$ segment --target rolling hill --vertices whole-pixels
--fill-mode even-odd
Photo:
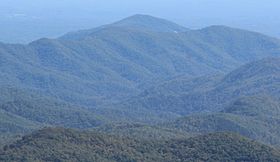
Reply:
[[[24,137],[20,140],[10,145],[4,147],[0,152],[0,160],[5,161],[109,161],[167,161],[249,161],[280,161],[280,152],[272,148],[240,136],[235,134],[227,133],[217,133],[177,140],[163,141],[141,141],[130,138],[125,138],[107,135],[94,132],[82,132],[68,129],[56,128],[46,128]]]
[[[31,91],[24,89],[20,89],[13,87],[1,87],[0,102],[1,121],[0,124],[1,133],[22,133],[26,130],[34,130],[34,128],[38,128],[43,126],[50,125],[61,126],[75,128],[91,128],[99,125],[106,120],[97,116],[93,113],[83,108],[73,105],[39,94],[35,91]]]
[[[235,132],[247,137],[272,145],[280,146],[280,129],[279,125],[280,121],[279,114],[280,108],[280,104],[279,99],[274,98],[266,95],[257,95],[259,96],[242,97],[233,102],[225,108],[225,109],[218,113],[203,113],[180,118],[174,121],[167,124],[163,124],[163,126],[169,125],[166,127],[176,129],[182,131],[197,133],[205,133],[225,131]]]
[[[171,128],[164,127],[159,125],[153,126],[145,124],[137,123],[131,123],[125,122],[127,123],[114,123],[106,124],[91,130],[117,136],[132,138],[136,139],[149,140],[161,140],[180,139],[190,137],[197,135],[199,133],[189,133],[185,131],[178,130]]]
[[[154,122],[161,118],[168,119],[177,118],[178,116],[187,115],[194,113],[207,112],[218,112],[222,110],[231,103],[243,96],[250,96],[266,94],[279,100],[280,92],[279,94],[280,72],[280,58],[267,58],[258,61],[252,62],[240,67],[226,75],[204,76],[193,79],[189,79],[185,77],[177,77],[149,89],[138,95],[116,105],[114,107],[107,105],[107,108],[101,109],[100,108],[101,114],[110,113],[114,116],[122,115],[122,118],[134,119],[140,122]],[[147,117],[151,120],[146,120]]]
[[[21,117],[7,112],[2,110],[0,110],[0,146],[4,146],[3,145],[15,140],[20,136],[24,134],[30,133],[35,130],[41,128],[41,124],[31,121]]]

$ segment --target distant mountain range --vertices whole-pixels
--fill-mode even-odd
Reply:
[[[0,145],[6,145],[0,152],[0,160],[12,161],[13,159],[25,161],[43,160],[48,161],[62,160],[91,161],[162,161],[163,157],[167,161],[244,161],[251,159],[258,161],[279,161],[279,151],[271,147],[257,142],[280,147],[280,40],[258,33],[222,26],[212,26],[197,30],[192,30],[162,19],[146,15],[136,15],[117,22],[92,29],[73,32],[56,39],[43,38],[26,45],[0,43]],[[61,128],[46,128],[44,127],[63,127]],[[88,131],[71,130],[80,129]],[[257,140],[256,142],[246,138]]]
[[[10,85],[38,90],[47,95],[54,96],[64,101],[91,107],[112,101],[118,101],[137,94],[152,85],[156,85],[161,81],[180,75],[185,75],[193,77],[217,73],[226,73],[248,62],[260,59],[266,57],[279,56],[280,46],[280,41],[276,39],[252,32],[220,26],[214,26],[198,30],[188,30],[178,25],[164,20],[142,15],[137,15],[115,23],[87,31],[83,31],[70,34],[58,39],[41,39],[33,42],[27,45],[0,44],[1,58],[1,69],[0,73],[1,79],[0,85]],[[178,32],[169,32],[173,30]]]

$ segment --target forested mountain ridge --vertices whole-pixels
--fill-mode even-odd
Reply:
[[[109,161],[118,161],[122,162],[127,161],[210,161],[280,161],[280,155],[279,151],[272,148],[245,138],[236,134],[226,133],[215,133],[196,137],[177,140],[163,141],[143,141],[130,138],[123,138],[115,136],[110,136],[94,132],[82,132],[73,130],[58,128],[47,128],[24,137],[20,140],[0,150],[0,160],[5,161]]]
[[[0,144],[9,144],[0,151],[0,160],[7,161],[118,161],[249,161],[279,161],[279,151],[248,139],[250,138],[269,145],[280,146],[280,102],[280,40],[254,32],[222,26],[213,26],[196,30],[192,30],[162,19],[144,15],[136,15],[117,22],[92,29],[70,33],[56,39],[42,38],[25,45],[0,43]],[[49,128],[38,131],[37,130],[47,126],[64,128]],[[83,132],[66,128],[83,129]],[[226,132],[235,132],[247,138],[235,134]],[[15,141],[22,135],[22,139]]]
[[[280,46],[279,40],[256,33],[227,27],[214,26],[200,30],[187,30],[170,22],[144,15],[138,15],[113,24],[91,30],[92,32],[82,34],[81,39],[41,39],[26,45],[1,44],[0,48],[1,54],[1,67],[0,76],[2,76],[1,85],[6,84],[14,85],[27,88],[37,89],[48,95],[56,97],[67,102],[76,103],[91,107],[105,103],[125,99],[137,94],[146,88],[165,80],[180,75],[192,76],[192,77],[212,74],[217,72],[222,73],[228,72],[245,63],[266,57],[273,56],[279,56]],[[182,32],[160,31],[166,29],[180,30]],[[165,29],[157,29],[159,23],[160,27]],[[147,26],[153,30],[146,30]]]
[[[8,87],[0,87],[1,94],[0,95],[0,133],[1,131],[0,137],[3,135],[21,134],[30,133],[30,132],[45,126],[59,126],[75,128],[92,128],[98,126],[103,123],[107,120],[83,108],[55,99],[39,94],[35,91],[31,91],[27,89],[22,89],[6,86]]]
[[[185,115],[202,112],[217,112],[222,110],[231,103],[243,96],[250,96],[266,94],[279,100],[280,74],[280,58],[267,58],[258,61],[252,62],[240,67],[226,75],[206,76],[193,79],[188,79],[183,77],[176,78],[147,90],[140,94],[126,101],[121,103],[113,109],[108,106],[108,109],[101,109],[99,111],[115,113],[116,116],[123,111],[142,122],[146,120],[141,119],[141,112],[150,112],[143,115],[146,116],[150,116],[150,119],[164,118],[168,119],[177,117],[181,115]],[[138,116],[133,114],[134,111],[138,112]],[[125,118],[125,117],[129,118],[131,116],[127,115],[121,117]],[[168,118],[164,115],[169,114]]]

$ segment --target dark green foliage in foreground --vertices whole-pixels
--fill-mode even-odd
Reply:
[[[0,160],[5,161],[14,160],[18,161],[22,160],[31,161],[37,160],[48,161],[53,161],[57,160],[66,161],[132,161],[155,160],[158,158],[156,154],[156,150],[152,150],[155,144],[151,143],[141,143],[140,141],[127,138],[119,138],[98,133],[85,132],[81,132],[72,130],[60,129],[44,129],[43,131],[36,132],[29,136],[24,137],[23,139],[7,147],[4,147],[4,151],[0,153]],[[162,160],[164,159],[160,158]]]
[[[279,151],[253,141],[236,134],[226,133],[214,133],[212,134],[204,135],[187,139],[188,140],[183,140],[171,141],[167,142],[167,151],[169,151],[172,156],[180,161],[241,161],[279,161]]]
[[[280,161],[280,152],[270,147],[258,143],[235,134],[227,133],[217,133],[178,140],[162,141],[143,141],[130,138],[124,138],[92,132],[81,132],[73,130],[57,128],[49,128],[34,133],[31,135],[23,137],[23,139],[3,148],[0,152],[0,160],[5,161],[90,161],[117,161],[121,162],[130,161],[168,161],[172,162],[181,161]]]

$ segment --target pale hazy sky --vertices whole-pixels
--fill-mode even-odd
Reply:
[[[190,28],[199,28],[211,25],[225,25],[258,31],[274,36],[280,37],[280,0],[0,0],[0,41],[13,42],[27,42],[42,37],[55,37],[64,33],[75,30],[94,27],[121,19],[134,14],[147,14],[168,19]]]

